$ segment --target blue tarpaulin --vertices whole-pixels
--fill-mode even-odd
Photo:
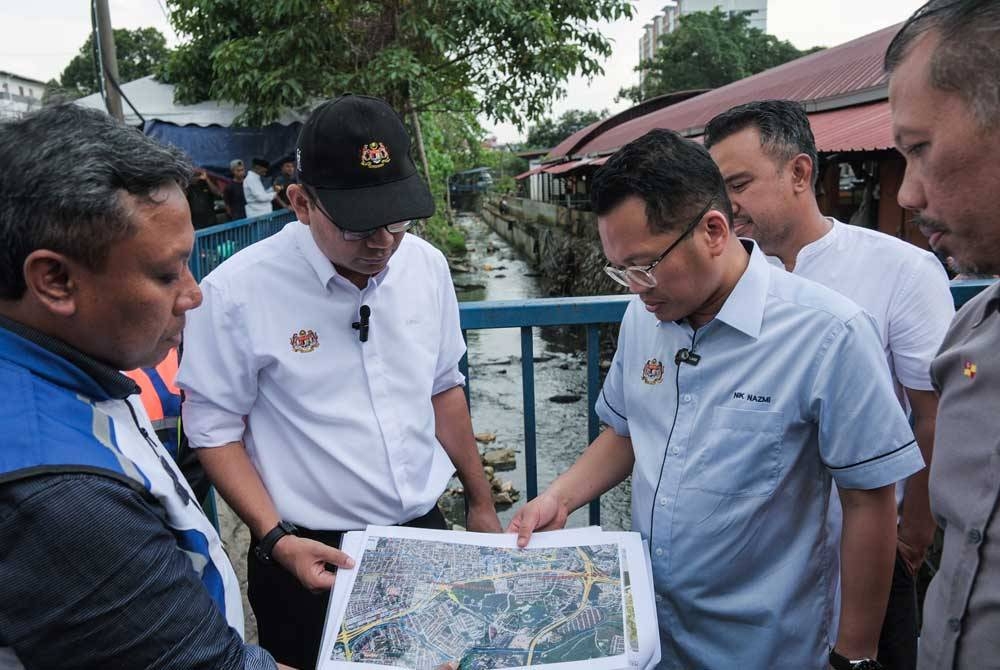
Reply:
[[[229,162],[234,159],[242,159],[249,169],[251,158],[257,157],[266,159],[276,168],[279,161],[293,156],[301,124],[296,123],[289,125],[272,124],[262,128],[249,128],[210,126],[206,127],[189,125],[181,126],[154,120],[147,120],[143,130],[146,134],[164,143],[180,148],[190,156],[194,164],[217,174],[228,176]]]

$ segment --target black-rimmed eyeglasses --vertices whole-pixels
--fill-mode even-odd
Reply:
[[[609,277],[618,283],[628,288],[633,284],[653,289],[658,283],[652,273],[655,268],[670,252],[694,230],[711,207],[711,201],[701,211],[685,228],[680,236],[649,264],[644,266],[631,266],[624,268],[620,268],[609,263],[603,268]]]
[[[358,241],[366,239],[376,234],[379,230],[383,228],[391,234],[398,234],[406,231],[416,223],[416,220],[407,220],[395,222],[364,231],[352,231],[342,228],[335,223],[333,219],[323,206],[314,189],[308,185],[304,185],[307,194],[311,202],[328,220],[334,227],[340,230],[345,241]]]
[[[391,234],[396,234],[404,232],[413,226],[415,221],[411,220],[407,220],[388,224],[365,231],[351,231],[340,228],[344,239],[348,241],[357,241],[366,239],[372,236],[383,228]]]

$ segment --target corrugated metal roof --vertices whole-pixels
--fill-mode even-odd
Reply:
[[[514,177],[515,180],[521,180],[543,171],[545,166],[539,165],[519,174]]]
[[[819,152],[840,152],[890,149],[894,146],[890,111],[888,100],[825,112],[815,112],[808,115]]]
[[[588,135],[592,131],[602,124],[607,119],[600,119],[572,134],[555,146],[547,153],[546,158],[552,159],[565,156],[575,147],[577,143]]]
[[[684,101],[650,113],[610,129],[576,149],[575,154],[608,153],[641,136],[653,128],[667,128],[696,135],[712,117],[736,105],[755,100],[772,99],[790,99],[804,102],[809,109],[825,102],[836,107],[838,98],[843,98],[842,105],[856,104],[859,100],[885,100],[887,96],[887,78],[881,66],[885,50],[900,25],[894,25],[838,46],[815,53]],[[846,137],[841,139],[839,151],[853,148]]]
[[[586,158],[581,160],[573,160],[553,165],[546,166],[543,171],[550,174],[555,175],[566,173],[584,166],[590,164],[591,160]]]
[[[549,151],[545,159],[550,161],[570,155],[574,155],[580,153],[577,149],[605,131],[652,112],[705,93],[708,89],[695,89],[670,93],[643,101],[625,110],[593,123],[569,136]]]

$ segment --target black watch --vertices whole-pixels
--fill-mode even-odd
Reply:
[[[287,535],[295,535],[298,531],[297,527],[288,521],[280,520],[276,527],[263,536],[254,549],[254,553],[258,560],[265,564],[269,565],[274,562],[272,552],[275,545],[281,538]]]
[[[879,662],[874,659],[866,658],[854,660],[848,659],[831,648],[829,655],[829,665],[836,670],[883,670],[883,666]]]

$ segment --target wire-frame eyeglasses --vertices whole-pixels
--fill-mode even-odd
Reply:
[[[645,266],[631,266],[624,268],[620,268],[609,263],[605,266],[604,270],[611,279],[628,288],[633,284],[653,289],[658,283],[652,273],[655,268],[670,252],[694,230],[711,207],[713,202],[709,202],[701,211],[685,228],[680,236],[649,264]]]

